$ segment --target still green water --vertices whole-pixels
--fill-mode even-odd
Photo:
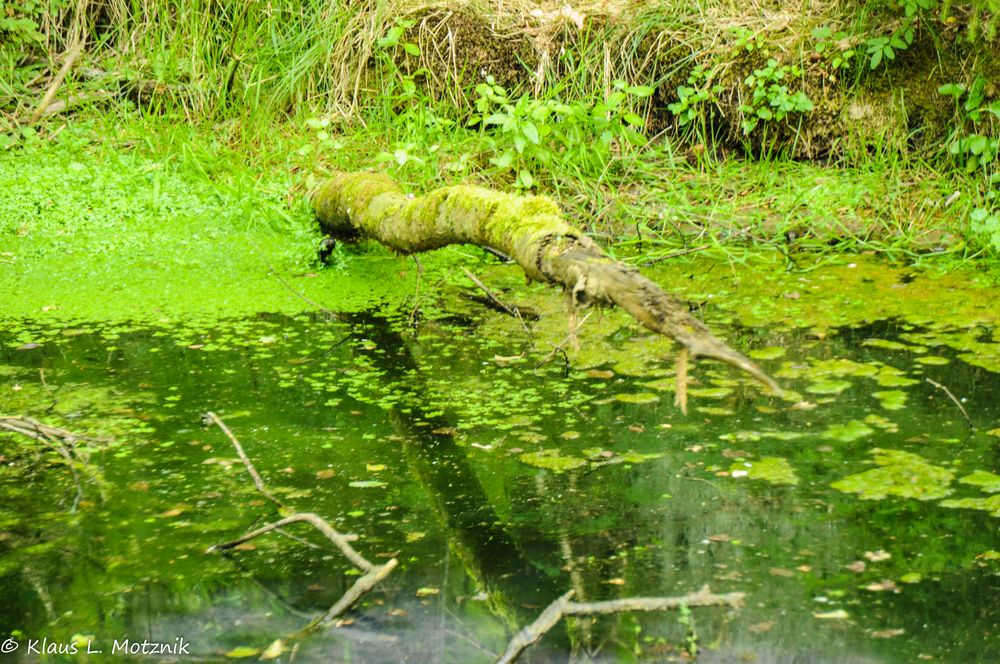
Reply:
[[[674,409],[670,344],[649,337],[619,313],[596,313],[580,328],[580,351],[551,352],[567,335],[558,294],[516,285],[516,270],[498,267],[490,281],[516,301],[542,309],[542,320],[527,327],[460,298],[458,286],[436,285],[447,294],[380,301],[376,291],[364,311],[338,314],[260,314],[214,320],[179,317],[138,321],[10,317],[0,324],[0,414],[24,414],[96,439],[80,445],[76,481],[60,458],[23,437],[0,433],[0,641],[13,634],[20,647],[10,661],[38,661],[25,647],[29,637],[64,643],[85,636],[107,661],[115,640],[189,641],[192,662],[259,653],[328,609],[357,577],[340,554],[305,526],[290,528],[322,549],[272,533],[225,557],[205,550],[278,517],[256,490],[221,430],[203,425],[201,413],[216,411],[238,436],[272,491],[299,510],[319,513],[342,531],[358,534],[357,550],[377,563],[396,556],[401,565],[338,625],[299,642],[295,662],[487,662],[551,601],[572,587],[585,600],[684,594],[709,583],[715,592],[747,592],[744,609],[694,608],[688,625],[676,613],[632,614],[559,624],[522,661],[671,661],[696,642],[699,662],[991,662],[1000,660],[998,578],[1000,335],[988,289],[960,291],[959,282],[868,262],[786,275],[745,271],[726,279],[697,261],[661,271],[657,278],[704,306],[708,322],[777,377],[791,392],[786,399],[771,398],[725,367],[707,362],[694,365],[689,415]],[[926,379],[944,385],[962,402],[971,423],[947,394]],[[338,312],[335,289],[322,302]],[[874,302],[866,287],[889,294]],[[728,298],[716,308],[707,294]]]

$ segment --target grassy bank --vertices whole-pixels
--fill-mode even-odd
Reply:
[[[73,4],[52,0],[38,5],[6,3],[0,50],[0,147],[7,180],[5,234],[23,235],[34,182],[33,169],[64,161],[86,165],[94,157],[124,160],[119,169],[150,168],[150,176],[119,191],[115,181],[76,182],[100,206],[107,190],[123,192],[117,204],[162,214],[157,174],[174,170],[237,218],[267,210],[268,224],[300,239],[290,251],[304,269],[310,262],[306,194],[331,170],[380,169],[419,191],[459,181],[552,194],[575,221],[641,263],[678,252],[719,251],[741,258],[764,247],[785,252],[875,251],[913,261],[946,258],[993,263],[1000,248],[1000,220],[996,202],[998,117],[996,10],[989,2],[847,2],[818,6],[782,3],[749,13],[725,2],[580,5],[363,3],[357,7],[325,2],[244,4],[214,2]],[[71,218],[50,221],[43,213],[28,225],[37,236],[76,226]],[[66,61],[72,64],[47,109],[40,103]]]

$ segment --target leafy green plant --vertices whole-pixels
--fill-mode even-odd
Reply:
[[[835,32],[829,26],[822,26],[814,29],[811,34],[815,40],[814,51],[826,59],[833,73],[832,78],[836,81],[836,74],[841,71],[848,70],[852,65],[856,52],[852,40],[846,31],[841,30]]]
[[[1000,252],[1000,211],[997,204],[997,188],[1000,182],[1000,137],[997,130],[1000,123],[1000,99],[986,103],[986,78],[979,74],[969,87],[959,82],[946,83],[938,88],[938,93],[953,98],[955,106],[955,124],[946,142],[948,153],[971,174],[979,172],[982,176],[984,184],[983,204],[970,211],[969,226],[973,234],[982,238],[986,245]]]
[[[695,627],[692,613],[689,607],[685,604],[681,604],[679,608],[679,615],[678,622],[686,628],[686,632],[683,644],[683,648],[687,655],[693,658],[697,657],[699,648],[698,644],[699,638]]]
[[[687,84],[677,87],[677,101],[669,104],[668,109],[676,117],[679,129],[690,134],[694,134],[703,142],[707,140],[707,123],[711,105],[718,103],[718,96],[723,90],[723,86],[714,82],[712,74],[703,66],[698,66],[693,69],[687,80]]]
[[[629,85],[620,80],[613,83],[613,90],[604,100],[563,102],[556,98],[539,99],[524,95],[512,101],[504,88],[489,76],[486,82],[476,85],[475,111],[467,125],[480,128],[481,136],[493,154],[488,161],[503,171],[515,173],[514,187],[528,189],[534,187],[538,170],[550,167],[557,160],[571,160],[579,171],[588,172],[604,168],[615,151],[646,144],[646,139],[639,130],[644,126],[643,118],[631,110],[627,101],[651,96],[652,87]]]
[[[815,107],[804,91],[791,92],[786,82],[797,78],[801,79],[803,74],[801,68],[796,65],[786,66],[780,64],[772,57],[767,62],[765,67],[757,69],[745,79],[744,83],[751,91],[750,102],[739,107],[744,116],[742,127],[745,134],[750,134],[762,122],[780,122],[792,113],[808,113]]]

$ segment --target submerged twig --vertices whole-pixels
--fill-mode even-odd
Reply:
[[[951,391],[948,387],[929,378],[925,377],[926,382],[943,391],[959,409],[964,417],[969,427],[974,431],[976,428],[968,413],[961,402]]]
[[[509,305],[500,300],[487,286],[470,271],[466,267],[462,267],[463,272],[485,295],[488,305],[495,309],[520,320],[523,322],[523,318],[537,319],[539,315],[530,311],[524,311],[516,305]]]
[[[382,565],[374,565],[349,544],[358,539],[356,535],[340,533],[327,521],[315,513],[307,512],[295,512],[277,521],[253,530],[236,539],[212,546],[205,553],[228,550],[270,532],[278,532],[310,546],[316,545],[281,531],[284,526],[300,522],[308,523],[331,541],[353,565],[365,573],[352,586],[322,617],[314,620],[292,637],[300,637],[325,624],[331,622],[344,613],[391,572],[399,563],[394,557]],[[235,448],[259,492],[287,513],[287,507],[270,492],[237,438],[223,421],[214,412],[207,412],[206,417],[224,432]]]
[[[581,616],[616,613],[632,611],[651,611],[674,610],[683,607],[727,606],[738,609],[742,604],[745,597],[745,593],[737,592],[720,595],[711,593],[708,586],[704,586],[696,592],[677,597],[638,597],[596,602],[576,603],[570,601],[575,591],[570,590],[551,603],[534,622],[522,629],[509,643],[503,654],[496,660],[496,664],[508,664],[517,660],[524,650],[539,640],[564,616]]]
[[[207,412],[206,415],[210,421],[218,426],[226,435],[233,445],[246,469],[251,476],[257,489],[262,495],[280,508],[284,508],[284,504],[272,494],[267,488],[262,478],[250,460],[239,441],[224,422],[214,412]]]

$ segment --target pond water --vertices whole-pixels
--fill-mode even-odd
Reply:
[[[225,556],[205,550],[279,517],[257,491],[226,436],[201,416],[216,411],[238,437],[272,492],[296,509],[324,515],[339,531],[357,534],[356,549],[375,563],[397,558],[400,566],[336,625],[300,640],[280,660],[328,662],[490,662],[512,635],[568,589],[584,600],[686,594],[708,583],[714,592],[746,592],[743,609],[708,608],[563,621],[523,656],[525,662],[682,660],[694,653],[701,662],[1000,662],[998,558],[1000,412],[997,332],[990,326],[933,325],[886,311],[850,325],[790,324],[773,315],[768,326],[710,307],[707,320],[736,346],[753,356],[791,392],[785,399],[771,397],[727,368],[707,361],[693,366],[689,415],[673,407],[674,378],[668,343],[648,337],[619,313],[593,314],[579,331],[580,351],[568,344],[561,299],[553,292],[511,287],[507,295],[543,308],[541,321],[526,326],[455,296],[371,307],[362,313],[262,314],[207,323],[42,322],[19,317],[0,324],[0,414],[25,414],[94,438],[80,443],[73,473],[60,458],[24,437],[0,433],[0,635],[14,634],[22,646],[12,661],[37,661],[24,645],[29,637],[64,643],[83,636],[108,657],[114,641],[189,642],[193,661],[254,656],[325,612],[358,577],[349,563],[313,530],[293,525],[288,531],[321,547],[271,533]],[[783,311],[801,304],[797,291],[771,303]],[[687,293],[719,289],[717,280],[704,276]]]

